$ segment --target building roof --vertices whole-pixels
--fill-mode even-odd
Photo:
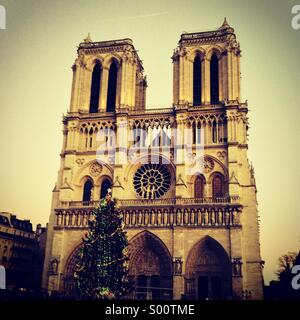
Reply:
[[[0,224],[20,230],[28,232],[33,232],[32,223],[29,221],[31,220],[23,220],[17,219],[16,215],[11,214],[13,213],[4,212],[0,212]]]
[[[90,35],[89,33],[88,35],[84,40],[84,41],[79,44],[78,49],[78,53],[81,51],[88,53],[98,52],[123,51],[125,46],[126,47],[131,46],[132,50],[136,56],[141,67],[143,70],[143,64],[133,44],[133,43],[132,39],[128,38],[112,40],[102,41],[93,42]]]
[[[83,40],[85,41],[79,44],[79,48],[87,49],[98,48],[109,47],[118,46],[129,45],[133,47],[134,48],[132,39],[127,38],[123,39],[112,40],[93,42],[91,39],[89,35],[88,36],[88,37]]]
[[[179,45],[189,44],[192,42],[200,41],[202,43],[212,43],[218,41],[223,41],[227,39],[225,38],[232,37],[236,38],[235,37],[234,29],[230,26],[225,18],[223,23],[220,28],[216,29],[216,30],[200,32],[186,33],[181,34],[181,39],[180,37]]]
[[[8,218],[7,217],[0,214],[0,225],[4,225],[5,226],[10,227],[10,223]]]
[[[11,216],[11,222],[14,228],[25,231],[29,232],[33,232],[32,225],[29,220],[21,220],[16,218],[16,216]]]

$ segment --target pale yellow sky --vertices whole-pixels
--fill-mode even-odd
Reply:
[[[92,1],[0,0],[0,4],[7,8],[7,30],[0,30],[0,145],[1,155],[0,178],[0,211],[12,211],[21,218],[29,218],[34,224],[47,222],[50,214],[51,193],[59,166],[59,154],[62,144],[61,119],[62,113],[66,112],[69,105],[72,71],[71,66],[76,56],[76,47],[89,32],[94,41],[131,37],[144,62],[145,72],[148,76],[147,107],[169,107],[172,101],[172,65],[170,57],[183,31],[192,32],[213,29],[220,26],[225,16],[235,30],[242,49],[242,80],[243,98],[248,100],[250,109],[249,156],[255,167],[261,223],[262,256],[266,263],[264,275],[266,282],[275,277],[277,257],[288,251],[299,250],[299,238],[300,208],[298,184],[300,180],[299,169],[299,134],[300,96],[299,92],[300,74],[300,32],[291,28],[291,9],[298,1],[281,0],[207,1],[198,0],[138,1]]]

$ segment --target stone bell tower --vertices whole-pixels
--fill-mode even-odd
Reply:
[[[242,298],[246,297],[253,299],[261,299],[263,295],[262,262],[260,252],[258,215],[254,171],[247,158],[248,140],[248,107],[247,102],[243,102],[241,96],[241,77],[240,62],[241,54],[240,45],[237,41],[234,30],[225,19],[221,27],[213,31],[182,34],[177,47],[174,51],[172,58],[173,62],[173,104],[177,112],[178,123],[187,128],[192,128],[194,146],[193,151],[197,149],[197,143],[202,143],[204,150],[204,170],[199,176],[200,193],[214,196],[216,185],[213,180],[209,182],[206,172],[211,170],[210,165],[219,161],[224,165],[223,193],[235,198],[240,206],[240,229],[233,226],[228,228],[229,246],[228,253],[233,265],[232,274],[232,288]],[[194,197],[197,188],[195,183],[194,190]]]
[[[80,112],[93,113],[114,111],[120,108],[141,110],[145,109],[146,99],[146,89],[147,85],[145,76],[143,74],[143,67],[141,62],[134,47],[131,39],[124,39],[111,41],[93,42],[89,36],[78,46],[78,56],[73,66],[73,80],[71,98],[70,112]]]
[[[45,262],[43,277],[43,287],[51,291],[64,291],[67,284],[67,278],[64,274],[68,256],[83,235],[82,227],[86,228],[87,219],[89,212],[83,211],[77,215],[76,222],[71,216],[73,210],[82,204],[84,208],[95,206],[106,193],[108,188],[112,187],[114,176],[113,172],[114,166],[102,165],[97,162],[96,151],[99,146],[97,135],[101,130],[114,130],[118,124],[117,114],[145,110],[146,104],[146,92],[147,84],[142,63],[134,47],[131,39],[125,39],[96,42],[92,42],[89,34],[78,47],[76,60],[72,67],[73,73],[70,107],[63,119],[63,144],[61,154],[61,163],[56,184],[53,192],[51,212],[49,221]],[[64,219],[58,221],[58,208],[65,208],[64,213],[68,215],[68,223]],[[70,228],[59,228],[60,223],[67,223]]]
[[[236,100],[240,101],[240,51],[233,28],[229,26],[225,18],[223,25],[218,30],[213,32],[201,32],[201,38],[198,33],[187,34],[182,34],[177,48],[174,52],[173,59],[173,104],[204,105],[215,104],[216,102],[228,100]],[[210,86],[213,82],[214,87]]]

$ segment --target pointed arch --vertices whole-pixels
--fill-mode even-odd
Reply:
[[[185,293],[193,299],[227,299],[232,296],[232,285],[231,281],[232,277],[231,264],[229,256],[221,244],[210,236],[206,236],[198,241],[191,249],[187,257],[186,266],[186,272],[185,277],[186,281],[185,286]]]
[[[195,261],[199,255],[200,252],[200,254],[207,251],[212,251],[217,257],[218,261],[225,265],[225,270],[230,271],[231,271],[230,265],[230,261],[229,257],[227,253],[221,244],[216,240],[207,234],[206,236],[201,239],[195,244],[193,246],[189,252],[186,263],[186,274],[191,274],[195,272],[196,272],[194,266]]]
[[[192,127],[192,143],[195,144],[196,144],[197,140],[197,127],[195,122],[193,122]]]
[[[199,57],[202,62],[206,55],[206,51],[205,49],[201,47],[196,47],[198,48],[191,49],[188,53],[188,59],[193,62],[195,58],[198,54]]]
[[[212,179],[212,197],[215,198],[219,198],[224,196],[225,194],[225,181],[224,176],[220,173],[216,172],[218,173],[214,173]]]
[[[76,245],[69,255],[69,256],[65,264],[64,271],[64,293],[65,295],[70,297],[74,297],[78,296],[78,292],[76,282],[76,280],[74,276],[75,268],[78,261],[78,255],[80,251],[82,245],[81,243],[77,245]]]
[[[104,58],[103,63],[103,67],[109,69],[113,61],[114,62],[116,63],[118,68],[121,66],[122,57],[118,54],[116,53],[112,53],[114,54],[109,54]]]
[[[211,104],[218,104],[219,102],[219,61],[217,56],[216,53],[213,53],[211,57],[210,64],[210,98]]]
[[[112,184],[111,180],[107,177],[106,177],[102,180],[100,190],[100,199],[106,198],[105,197],[107,194],[108,189],[111,188]]]
[[[91,88],[90,99],[90,103],[89,112],[92,113],[96,113],[98,112],[99,104],[100,91],[101,79],[102,68],[101,63],[97,60],[94,66],[92,74]]]
[[[209,60],[211,60],[212,55],[216,55],[218,59],[220,59],[222,54],[224,51],[225,50],[221,47],[215,44],[208,50],[207,50],[206,54],[206,58]]]
[[[198,106],[201,105],[202,89],[202,63],[199,54],[197,54],[194,59],[193,66],[193,104],[194,106]]]
[[[196,144],[203,144],[204,135],[204,131],[202,127],[202,125],[200,121],[199,120],[197,124],[196,135]]]
[[[212,130],[212,143],[216,143],[218,142],[217,135],[218,137],[217,126],[217,122],[218,121],[214,120],[213,119],[211,128]]]
[[[112,179],[113,175],[113,168],[108,164],[97,159],[98,160],[91,160],[86,162],[82,165],[74,176],[73,181],[77,188],[78,187],[82,187],[88,178],[92,181],[94,186],[98,186],[100,185],[103,178],[103,176],[107,176],[108,178]],[[89,170],[90,166],[94,164],[94,163],[97,164],[101,165],[103,168],[103,174],[98,177],[94,179],[93,178],[90,174]]]
[[[118,65],[116,60],[113,59],[109,69],[108,84],[107,98],[107,102],[106,111],[109,112],[114,112],[116,107],[117,86],[118,69]]]
[[[82,201],[84,202],[88,202],[93,200],[92,197],[93,187],[93,183],[91,179],[89,178],[88,177],[84,184],[83,188],[83,192]]]
[[[171,256],[169,250],[162,241],[162,240],[152,233],[148,231],[142,231],[130,240],[129,248],[130,264],[129,266],[130,274],[135,280],[135,298],[142,299],[146,299],[147,297],[145,293],[147,291],[152,293],[152,299],[161,299],[166,298],[171,299],[173,294],[172,292],[173,284],[173,265]]]
[[[204,196],[204,190],[205,180],[203,176],[201,175],[197,175],[194,182],[194,198],[199,199],[203,198]]]

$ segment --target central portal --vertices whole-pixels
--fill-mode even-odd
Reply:
[[[186,294],[190,299],[211,300],[230,299],[232,295],[231,274],[231,264],[227,254],[223,247],[215,240],[208,236],[207,236],[198,243],[192,248],[187,260],[186,271]]]
[[[173,295],[172,259],[167,249],[160,239],[148,231],[144,231],[133,238],[130,242],[130,275],[134,282],[134,291],[131,295],[133,299],[148,300],[167,300],[172,299]]]

